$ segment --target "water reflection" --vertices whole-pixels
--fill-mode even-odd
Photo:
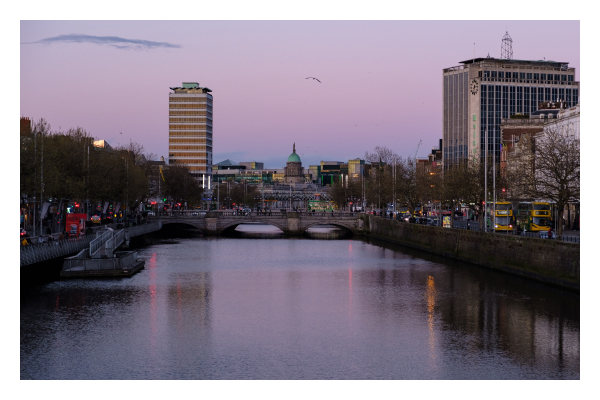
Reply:
[[[170,244],[155,245],[138,251],[146,260],[146,269],[129,279],[60,281],[21,291],[21,377],[25,379],[413,379],[579,379],[579,298],[574,294],[506,275],[383,243],[354,240],[332,240],[289,239],[249,240],[229,238],[182,239]]]

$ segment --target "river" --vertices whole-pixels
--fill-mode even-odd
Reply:
[[[138,256],[146,260],[145,269],[128,279],[61,280],[21,289],[20,336],[20,379],[580,379],[580,295],[524,279],[381,242],[351,239],[325,240],[276,236],[270,238],[215,238],[181,237],[138,249]],[[268,227],[240,227],[240,231],[270,232]]]

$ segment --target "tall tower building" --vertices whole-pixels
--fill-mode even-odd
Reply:
[[[501,133],[500,129],[501,119],[516,114],[530,114],[536,111],[540,102],[562,100],[570,107],[579,103],[579,82],[575,80],[575,68],[569,68],[568,62],[560,62],[540,60],[534,61],[507,59],[479,58],[462,61],[459,66],[443,69],[443,159],[444,169],[460,160],[484,157],[485,136],[487,131],[488,139],[488,154],[492,154],[495,142],[495,152],[498,163],[500,158]]]
[[[207,178],[206,182],[209,182],[212,171],[212,131],[213,97],[209,88],[201,87],[195,82],[183,82],[181,87],[169,87],[173,92],[169,94],[169,164],[185,165],[198,179]]]

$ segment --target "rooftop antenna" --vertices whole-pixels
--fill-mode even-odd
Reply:
[[[512,39],[508,33],[508,31],[507,30],[502,40],[501,53],[501,59],[513,59],[512,40]]]

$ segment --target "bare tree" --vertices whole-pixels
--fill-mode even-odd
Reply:
[[[580,138],[563,127],[554,126],[546,129],[534,137],[526,138],[520,141],[515,152],[511,156],[507,173],[510,178],[515,194],[525,197],[547,200],[555,203],[558,210],[562,211],[569,202],[580,202]],[[562,235],[562,223],[558,223],[558,235]]]

